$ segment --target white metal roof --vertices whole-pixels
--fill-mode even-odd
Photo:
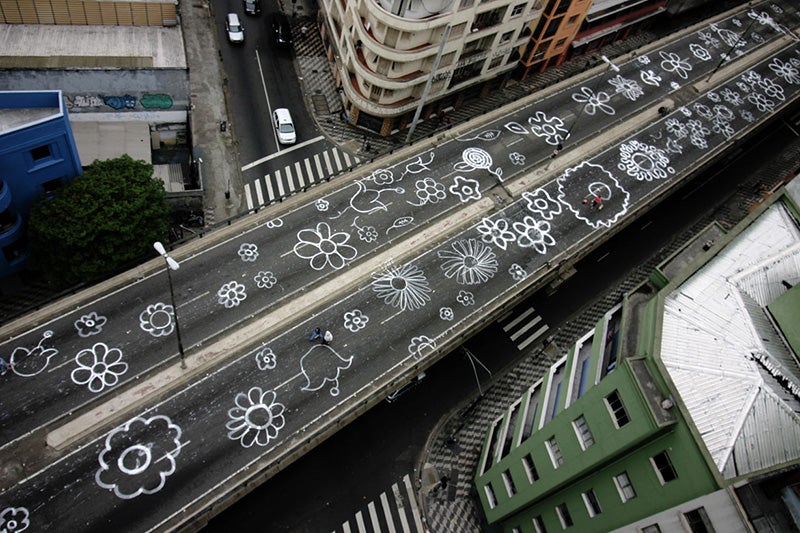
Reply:
[[[781,202],[776,202],[707,264],[673,291],[665,300],[661,351],[661,358],[675,386],[680,400],[717,467],[725,478],[735,477],[800,458],[800,369],[795,356],[773,324],[765,306],[788,290],[781,280],[797,283],[800,278],[800,229]]]

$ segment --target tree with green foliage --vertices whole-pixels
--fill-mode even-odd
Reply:
[[[132,265],[134,261],[148,254],[153,256],[152,243],[167,236],[169,210],[162,182],[153,176],[153,166],[142,161],[136,161],[126,154],[119,158],[102,161],[97,160],[85,169],[84,173],[50,195],[45,196],[31,210],[28,234],[31,250],[30,267],[58,286],[70,286],[83,282],[92,282]]]

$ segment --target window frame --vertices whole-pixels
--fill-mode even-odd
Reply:
[[[602,513],[602,508],[600,504],[594,489],[590,488],[586,492],[582,492],[581,496],[590,518],[593,518],[598,515]]]
[[[563,502],[555,506],[556,513],[561,524],[563,529],[566,529],[573,526],[574,522],[572,518],[568,508],[566,502]]]
[[[636,492],[629,475],[628,476],[627,470],[613,476],[614,483],[620,496],[620,498],[623,504],[636,498],[637,496]],[[629,489],[633,496],[628,496],[625,489]],[[627,483],[623,485],[620,480],[622,477]]]
[[[666,450],[663,450],[655,455],[650,457],[650,461],[661,485],[665,485],[670,482],[678,479],[678,475],[673,463],[670,458]],[[665,479],[661,467],[657,463],[656,457],[663,457],[666,461],[666,465],[672,473],[673,477],[670,479]]]
[[[586,419],[584,415],[581,415],[571,422],[582,450],[586,451],[590,447],[596,442]]]
[[[564,462],[563,454],[561,450],[560,446],[554,435],[545,441],[545,445],[552,462],[554,469],[558,469]]]
[[[630,416],[627,411],[618,390],[614,389],[613,391],[604,397],[604,402],[611,416],[613,422],[616,428],[619,429],[630,423]],[[619,408],[614,408],[610,399],[613,396],[616,400],[614,403],[619,405]],[[621,418],[624,418],[624,422],[621,423]]]

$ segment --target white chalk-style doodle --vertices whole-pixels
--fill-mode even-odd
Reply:
[[[659,53],[662,59],[661,64],[661,68],[666,71],[674,73],[683,79],[688,79],[688,72],[692,70],[692,66],[690,62],[681,58],[679,55],[673,52],[668,52],[660,51]]]
[[[791,62],[785,62],[779,58],[774,58],[768,65],[771,70],[778,76],[788,83],[795,84],[800,84],[800,68],[799,68]]]
[[[403,173],[401,177],[398,181],[403,177],[408,174],[412,174],[416,175],[422,172],[427,172],[431,171],[430,166],[433,161],[435,156],[435,152],[428,152],[429,157],[428,161],[423,161],[423,155],[418,156],[415,160],[407,164]]]
[[[670,160],[665,151],[652,145],[646,144],[634,139],[620,144],[619,149],[620,160],[618,168],[639,181],[650,181],[662,179],[675,173],[675,169],[670,164]]]
[[[779,85],[772,80],[768,78],[763,78],[759,83],[759,87],[764,93],[767,97],[778,100],[783,101],[785,100],[785,96],[783,87]]]
[[[265,346],[256,351],[255,358],[257,366],[262,371],[275,369],[277,364],[277,357],[273,350],[269,347]]]
[[[237,441],[245,448],[249,448],[254,445],[262,447],[267,446],[272,440],[276,439],[280,431],[285,426],[285,406],[277,400],[277,396],[274,390],[263,390],[259,387],[252,387],[246,392],[238,392],[234,400],[235,406],[228,410],[229,421],[226,423],[227,435],[230,440]]]
[[[733,48],[735,47],[742,48],[746,46],[747,42],[745,39],[741,38],[739,34],[730,30],[724,28],[720,28],[716,23],[712,23],[709,27],[716,32],[718,37],[729,47]]]
[[[270,289],[277,283],[277,279],[273,272],[269,271],[259,271],[254,278],[254,280],[258,288],[266,289]]]
[[[774,30],[779,33],[782,33],[782,30],[778,23],[775,21],[769,13],[763,11],[759,12],[753,9],[747,12],[748,17],[749,17],[757,22],[762,25],[771,27]]]
[[[446,306],[440,308],[439,313],[440,319],[447,321],[452,321],[454,318],[454,313],[452,308],[451,307],[447,307]]]
[[[379,275],[375,275],[372,284],[373,291],[387,304],[405,311],[411,311],[421,308],[431,299],[429,295],[431,291],[428,281],[423,272],[415,265],[410,263],[400,266],[392,266]]]
[[[740,79],[752,87],[757,86],[762,79],[762,76],[757,72],[752,70],[748,70],[740,76]]]
[[[708,91],[710,92],[706,93],[706,97],[713,102],[718,103],[721,101],[721,97],[715,92],[713,91]]]
[[[246,289],[244,285],[234,280],[223,285],[217,292],[217,299],[220,304],[229,309],[237,306],[247,298]]]
[[[614,115],[615,111],[613,107],[608,104],[610,97],[607,93],[600,91],[596,93],[591,89],[587,87],[581,87],[580,93],[572,93],[572,99],[577,102],[583,104],[583,110],[588,114],[593,116],[599,110],[608,115]]]
[[[29,512],[26,507],[7,507],[0,512],[0,533],[20,533],[26,530],[30,526]]]
[[[518,152],[511,152],[509,155],[510,162],[514,165],[520,166],[524,166],[526,159],[525,155]]]
[[[327,199],[322,198],[318,198],[314,203],[314,204],[316,208],[319,212],[325,212],[329,209],[330,205],[330,204]]]
[[[689,132],[688,128],[685,123],[682,122],[676,118],[671,117],[665,120],[665,130],[671,135],[678,139],[684,138],[688,136]]]
[[[257,245],[250,243],[241,243],[238,253],[243,262],[254,262],[258,257],[258,249]]]
[[[551,228],[549,222],[542,220],[538,220],[527,214],[522,221],[513,222],[513,228],[518,234],[516,242],[520,247],[527,248],[532,248],[542,255],[546,254],[547,248],[555,245],[555,240],[550,233]]]
[[[705,119],[710,120],[713,118],[713,113],[711,109],[705,104],[700,102],[696,102],[693,106],[694,112]]]
[[[272,229],[274,229],[279,228],[283,226],[283,222],[281,218],[276,218],[268,221],[266,223],[267,228]]]
[[[764,94],[754,92],[747,95],[747,100],[755,106],[760,112],[764,113],[773,111],[775,106],[775,102],[765,96]]]
[[[74,327],[76,328],[78,335],[82,338],[84,338],[101,333],[103,327],[107,321],[107,317],[99,315],[94,311],[91,312],[82,316],[74,322]]]
[[[306,385],[302,387],[302,391],[316,391],[321,389],[328,383],[332,384],[329,392],[331,396],[336,396],[340,393],[339,384],[339,379],[342,371],[350,368],[354,357],[345,358],[338,354],[329,344],[318,344],[311,347],[300,360],[301,371],[306,379]]]
[[[770,7],[776,14],[783,14],[784,12],[782,8],[778,5],[774,3],[772,3],[771,2]]]
[[[609,171],[602,166],[585,161],[577,165],[567,169],[557,180],[559,188],[559,199],[577,218],[593,228],[610,227],[626,213],[629,206],[630,194]],[[597,197],[600,201],[600,206],[593,203]]]
[[[117,497],[123,499],[132,499],[142,494],[155,494],[163,488],[167,478],[176,471],[176,459],[183,445],[180,440],[183,430],[164,415],[157,415],[149,418],[136,417],[111,431],[106,437],[103,449],[98,456],[100,466],[95,475],[95,481],[101,488],[112,490]]]
[[[683,149],[682,145],[677,142],[674,138],[668,138],[666,145],[666,150],[670,152],[670,153],[681,154],[683,153]]]
[[[717,48],[720,46],[720,41],[713,35],[709,32],[702,31],[698,32],[698,36],[701,41],[706,47],[710,47]]]
[[[511,133],[521,135],[528,135],[531,133],[523,126],[515,121],[510,121],[503,126]]]
[[[78,385],[86,385],[91,392],[97,393],[108,387],[114,387],[119,381],[120,376],[126,373],[129,365],[122,360],[123,354],[119,348],[109,348],[105,343],[96,343],[90,348],[81,350],[75,357],[75,361],[78,366],[71,373],[71,380]]]
[[[298,243],[293,246],[294,253],[300,258],[309,260],[310,266],[315,270],[319,271],[329,266],[335,270],[339,270],[358,255],[357,249],[347,243],[350,238],[350,234],[346,232],[334,232],[326,222],[319,222],[314,229],[302,229],[297,234]]]
[[[692,113],[690,109],[689,110],[686,106],[682,106],[678,108],[678,111],[686,117],[691,117]]]
[[[551,197],[549,193],[543,188],[539,188],[532,192],[525,191],[522,195],[527,204],[526,206],[528,210],[546,220],[551,220],[557,215],[562,214],[562,207],[560,203]]]
[[[42,333],[42,337],[36,345],[30,349],[20,346],[14,349],[10,357],[9,362],[11,363],[13,372],[20,377],[33,377],[46,369],[51,358],[59,353],[56,348],[46,348],[43,344],[45,340],[51,338],[53,334],[52,330],[47,330]]]
[[[696,43],[692,43],[688,46],[693,55],[698,59],[702,61],[707,61],[711,60],[711,55],[707,49],[701,45]]]
[[[332,220],[337,219],[351,209],[356,212],[362,214],[369,214],[378,211],[389,211],[386,205],[381,199],[381,195],[388,192],[393,192],[399,194],[406,192],[402,187],[390,187],[372,188],[367,186],[367,180],[375,178],[366,178],[355,181],[353,186],[357,189],[349,200],[349,205],[330,218]]]
[[[731,123],[735,118],[734,112],[726,106],[722,104],[713,105],[713,108],[708,109],[709,113],[708,120],[710,120],[712,125],[712,131],[723,135],[728,139],[732,138],[735,133],[735,131]]]
[[[508,271],[512,278],[516,282],[520,282],[527,277],[527,273],[523,267],[516,263],[514,263],[510,266]]]
[[[632,101],[636,101],[640,97],[644,95],[644,92],[641,86],[635,80],[624,78],[620,75],[618,75],[608,80],[608,83],[614,87],[617,94],[620,94]]]
[[[358,309],[353,309],[355,310],[345,312],[343,317],[344,323],[344,327],[353,333],[357,332],[366,327],[369,320],[368,316]]]
[[[658,75],[652,70],[642,70],[640,73],[640,77],[643,83],[657,87],[659,87],[662,80],[662,77]]]
[[[650,64],[651,61],[649,57],[650,56],[644,55],[637,57],[637,61],[642,65],[646,65]]]
[[[510,231],[508,221],[503,218],[492,219],[488,217],[484,217],[476,227],[477,231],[481,234],[482,241],[486,243],[491,243],[506,251],[509,243],[516,240],[516,235]]]
[[[387,236],[392,229],[398,229],[410,225],[414,222],[414,216],[403,216],[396,219],[389,228],[387,228],[386,232]]]
[[[469,147],[462,152],[462,160],[454,164],[454,169],[461,171],[486,170],[491,174],[495,176],[498,180],[502,180],[502,168],[499,167],[492,170],[493,161],[491,155],[486,151],[480,148],[474,147]]]
[[[474,135],[463,135],[456,138],[456,140],[465,142],[474,140],[489,141],[494,140],[500,136],[501,132],[500,130],[486,130]]]
[[[479,200],[482,196],[479,183],[477,180],[460,176],[455,176],[453,185],[450,186],[448,190],[452,194],[458,196],[461,203],[465,203],[471,200]]]
[[[687,124],[689,131],[689,137],[691,144],[700,149],[705,149],[708,147],[708,143],[706,139],[711,133],[700,120],[694,119],[690,119]]]
[[[736,106],[740,106],[744,103],[744,99],[740,95],[739,93],[728,87],[724,87],[720,93],[723,100],[732,105]]]
[[[543,138],[546,143],[552,146],[556,146],[566,140],[569,136],[569,132],[565,126],[564,122],[561,118],[554,116],[550,117],[545,113],[541,111],[537,111],[534,115],[528,119],[531,130],[538,138]]]
[[[464,290],[460,290],[456,298],[457,302],[466,307],[471,306],[475,304],[474,294],[472,292]]]
[[[353,221],[354,222],[350,225],[356,229],[359,239],[365,242],[370,243],[376,241],[378,237],[378,233],[376,228],[372,226],[367,225],[363,226],[358,226],[358,216],[356,216]]]
[[[171,334],[174,328],[174,313],[172,305],[160,302],[155,304],[151,304],[143,311],[139,315],[140,328],[144,331],[155,337],[167,336]]]
[[[437,252],[439,258],[443,260],[441,268],[445,276],[451,279],[455,278],[456,282],[463,285],[474,285],[483,283],[495,275],[498,263],[495,254],[488,245],[476,239],[469,238],[456,241],[452,243],[450,249],[441,250]]]
[[[420,358],[424,355],[424,351],[428,350],[432,352],[436,349],[436,341],[425,335],[420,336],[416,336],[412,338],[407,348],[408,353],[416,359]]]
[[[766,39],[760,34],[755,32],[751,32],[750,37],[753,42],[761,44],[762,43],[766,42]]]
[[[650,135],[649,135],[652,140],[656,141],[661,139],[664,133],[663,131],[658,131],[656,132],[650,133]]]
[[[418,200],[417,204],[407,200],[409,204],[418,207],[422,206],[428,203],[434,204],[445,199],[447,195],[445,191],[445,187],[430,177],[426,177],[415,182],[415,194]]]
[[[387,169],[376,169],[367,179],[371,181],[376,185],[379,186],[389,185],[394,183],[394,176],[391,170]]]
[[[740,109],[739,112],[740,116],[746,121],[750,123],[754,122],[756,119],[752,112],[750,110],[746,109]]]

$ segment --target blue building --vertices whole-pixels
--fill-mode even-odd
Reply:
[[[28,255],[25,233],[26,220],[32,205],[43,192],[52,191],[83,172],[61,91],[0,91],[0,279],[20,271]]]

